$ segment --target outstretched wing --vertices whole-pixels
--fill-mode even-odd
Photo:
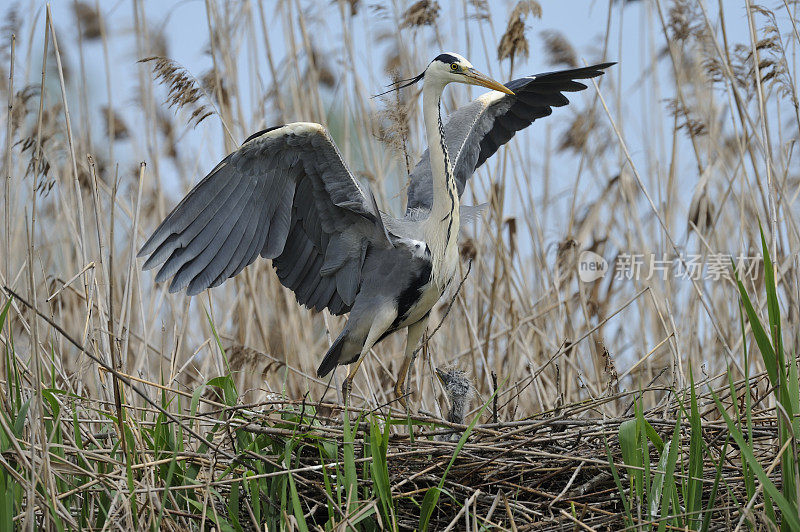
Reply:
[[[553,108],[569,104],[564,92],[576,92],[586,89],[586,85],[574,80],[593,78],[602,75],[604,70],[615,63],[605,63],[587,67],[535,75],[513,80],[505,85],[516,94],[509,95],[496,91],[488,92],[470,103],[457,109],[450,117],[445,127],[445,137],[460,196],[470,176],[502,145],[509,141],[516,132],[529,126],[534,120],[550,115]],[[407,211],[431,209],[433,194],[429,153],[427,149],[411,174],[408,192]]]
[[[263,131],[251,137],[236,151],[229,155],[186,196],[161,224],[139,252],[139,256],[150,255],[142,268],[150,269],[163,263],[156,277],[157,283],[171,278],[170,293],[187,288],[187,294],[193,295],[222,283],[261,256],[272,259],[281,283],[294,291],[299,303],[320,310],[327,307],[334,315],[350,311],[361,280],[361,269],[368,245],[385,245],[380,216],[372,201],[349,171],[324,127],[314,123],[295,123]]]

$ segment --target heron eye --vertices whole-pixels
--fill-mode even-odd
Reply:
[[[459,69],[459,66],[455,63],[451,63],[451,70],[456,71],[460,70]]]

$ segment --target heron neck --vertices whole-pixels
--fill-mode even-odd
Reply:
[[[459,229],[459,196],[446,146],[440,108],[440,102],[444,84],[433,79],[426,78],[423,90],[423,108],[433,181],[433,199],[430,215],[425,225],[426,240],[431,249],[434,260],[434,274],[441,272],[442,276],[439,281],[446,284],[454,270],[457,257],[457,237]]]

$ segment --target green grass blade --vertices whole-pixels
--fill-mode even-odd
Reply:
[[[769,478],[754,455],[752,451],[745,441],[740,430],[734,423],[726,411],[724,406],[715,392],[709,387],[711,393],[717,406],[718,410],[724,418],[729,430],[729,434],[733,437],[739,447],[741,454],[747,461],[750,467],[758,478],[766,494],[777,504],[781,511],[783,520],[788,526],[790,530],[800,530],[800,519],[797,507],[783,495]]]
[[[636,419],[620,423],[618,434],[623,461],[628,468],[628,476],[631,489],[631,507],[637,501],[642,502],[642,453],[639,442],[639,434]]]
[[[435,486],[428,489],[426,492],[421,505],[420,514],[420,530],[424,532],[428,530],[431,516],[437,504],[442,491],[440,487]]]
[[[12,299],[9,299],[5,305],[3,307],[2,311],[0,311],[0,330],[2,330],[6,320],[8,312],[12,302]]]
[[[767,298],[767,303],[768,317],[773,348],[779,360],[780,368],[785,367],[782,362],[783,348],[781,329],[780,310],[773,264],[769,253],[769,249],[763,232],[763,228],[761,230],[762,251],[764,260],[765,286]]]
[[[32,398],[32,396],[22,404],[13,425],[14,436],[18,439],[22,439],[25,423]]]
[[[742,303],[744,307],[756,342],[762,355],[769,378],[773,386],[778,386],[778,376],[776,355],[768,336],[761,323],[750,299],[741,281],[737,279],[738,286]]]
[[[658,532],[662,532],[665,530],[669,520],[667,518],[671,504],[676,514],[680,513],[680,508],[674,475],[680,443],[681,411],[678,410],[673,433],[672,438],[668,446],[664,450],[667,454],[666,466],[664,470],[664,485],[661,498],[661,506]],[[672,519],[673,524],[680,526],[679,520]]]
[[[770,333],[768,337],[760,320],[753,310],[753,305],[741,282],[737,280],[743,305],[747,313],[749,322],[774,389],[773,393],[782,410],[777,410],[779,440],[781,447],[791,440],[797,441],[800,436],[800,387],[795,360],[787,361],[783,348],[781,328],[781,314],[774,269],[767,244],[762,229],[761,234],[768,316],[768,324]],[[797,446],[793,445],[781,456],[781,469],[782,493],[787,496],[795,508],[800,507],[799,479]],[[771,494],[765,491],[765,512],[772,518],[772,509],[767,499]]]
[[[199,404],[200,399],[205,392],[206,388],[205,383],[194,390],[191,397],[190,406],[190,417],[189,424],[190,428],[194,428],[196,415]]]
[[[396,530],[391,493],[390,480],[386,455],[388,447],[388,429],[389,425],[387,422],[383,432],[377,420],[373,417],[370,428],[370,447],[372,455],[372,459],[370,463],[373,485],[373,490],[377,494],[382,517],[385,527],[391,524],[391,529]]]
[[[687,489],[684,495],[687,517],[689,521],[689,529],[696,530],[701,524],[703,477],[703,441],[701,419],[699,413],[692,369],[689,367],[690,383],[690,413],[689,418],[691,431],[690,436],[688,477],[687,482]]]
[[[294,516],[297,521],[298,526],[301,532],[308,532],[308,528],[300,500],[293,474],[288,475],[289,488],[289,492]],[[291,463],[292,449],[294,444],[294,440],[290,440],[287,444],[286,461],[286,467],[291,469]]]
[[[797,394],[798,382],[796,367],[793,361],[787,361],[783,346],[781,327],[781,315],[774,269],[765,237],[761,229],[762,251],[764,258],[765,287],[767,299],[768,319],[771,338],[777,365],[776,372],[778,376],[776,398],[786,412],[786,417],[777,412],[780,441],[781,447],[790,439],[797,441],[800,437],[800,407]],[[795,444],[782,455],[781,462],[782,491],[785,495],[794,501],[795,508],[800,505],[798,461],[797,445]]]
[[[791,406],[792,418],[792,429],[795,439],[800,440],[800,378],[798,375],[798,364],[799,360],[796,358],[788,360],[787,367],[787,390],[788,402]]]
[[[222,355],[222,359],[225,365],[226,372],[230,375],[232,373],[228,359],[224,348],[218,334],[214,323],[208,310],[205,310],[207,319],[210,326],[217,345]]]
[[[323,479],[323,486],[329,502],[326,505],[328,520],[327,524],[332,528],[334,523],[334,509],[333,505],[330,501],[336,501],[337,499],[334,494],[328,467],[326,467],[326,459],[325,452],[321,445],[318,448],[320,459],[320,463],[322,467]]]
[[[226,405],[231,406],[235,406],[238,400],[238,393],[232,377],[229,373],[228,375],[221,376],[210,379],[206,385],[218,387],[223,391],[223,399]]]
[[[661,447],[663,448],[656,467],[656,471],[653,476],[653,480],[650,491],[649,513],[652,518],[658,515],[660,506],[661,499],[663,492],[665,475],[664,472],[667,467],[671,442],[667,442],[667,444]]]
[[[722,477],[722,471],[725,460],[724,458],[727,454],[727,450],[730,439],[731,438],[727,437],[723,446],[720,458],[717,462],[714,484],[713,484],[708,503],[703,515],[703,521],[700,528],[701,532],[708,532],[711,522],[711,518],[714,510],[718,488]]]
[[[638,438],[640,442],[641,460],[644,469],[642,473],[642,485],[643,495],[641,496],[639,504],[645,506],[645,512],[648,519],[652,517],[649,511],[650,506],[648,502],[651,497],[651,469],[650,452],[647,435],[646,420],[645,420],[641,401],[637,401],[635,407],[636,424],[638,431]]]
[[[167,499],[169,494],[169,487],[172,486],[172,480],[175,470],[177,454],[174,454],[170,462],[165,481],[165,489],[162,494],[161,502],[154,529],[160,530],[161,524],[163,517],[164,510],[168,503]]]
[[[351,428],[349,416],[349,410],[346,408],[343,413],[343,419],[344,423],[343,430],[343,461],[346,497],[349,502],[348,515],[352,515],[358,510],[358,486],[357,467],[355,462],[354,449],[354,436]]]
[[[632,527],[634,522],[628,498],[625,493],[618,471],[614,462],[613,458],[607,438],[604,438],[604,442],[607,460],[616,486],[619,493],[621,502],[622,502],[625,516],[625,522],[627,527]]]

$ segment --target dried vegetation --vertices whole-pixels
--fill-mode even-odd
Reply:
[[[19,2],[3,13],[0,94],[4,104],[0,324],[0,528],[158,529],[323,528],[608,530],[637,529],[774,530],[780,518],[790,530],[797,462],[798,416],[796,358],[800,348],[800,264],[797,65],[797,2],[737,8],[690,0],[597,3],[597,50],[587,55],[564,34],[545,32],[548,5],[526,0],[499,11],[487,2],[350,2],[206,2],[198,31],[173,33],[185,6],[163,24],[144,2],[73,2],[53,18],[43,4]],[[382,100],[369,99],[387,80],[419,73],[439,49],[455,49],[500,80],[536,72],[546,66],[620,60],[601,81],[517,137],[483,166],[464,194],[465,203],[490,202],[485,216],[462,235],[462,287],[433,310],[433,324],[449,316],[426,342],[412,376],[412,417],[398,409],[392,391],[404,339],[398,334],[379,344],[355,381],[351,417],[338,408],[341,373],[330,383],[315,378],[315,367],[343,320],[299,308],[264,260],[221,287],[191,300],[167,293],[134,259],[137,248],[184,192],[250,133],[277,123],[298,120],[326,123],[351,167],[378,191],[384,208],[401,213],[407,172],[424,148],[418,94],[411,88]],[[432,369],[452,362],[469,373],[478,394],[466,428],[442,422],[448,406]],[[193,39],[201,67],[189,69],[170,54],[171,34]],[[609,272],[591,283],[577,275],[587,249],[607,260]],[[642,21],[640,50],[631,51],[621,37]],[[448,110],[468,99],[460,87],[445,94]],[[447,431],[463,435],[457,443],[436,438]],[[736,285],[731,265],[736,264],[743,286]]]

